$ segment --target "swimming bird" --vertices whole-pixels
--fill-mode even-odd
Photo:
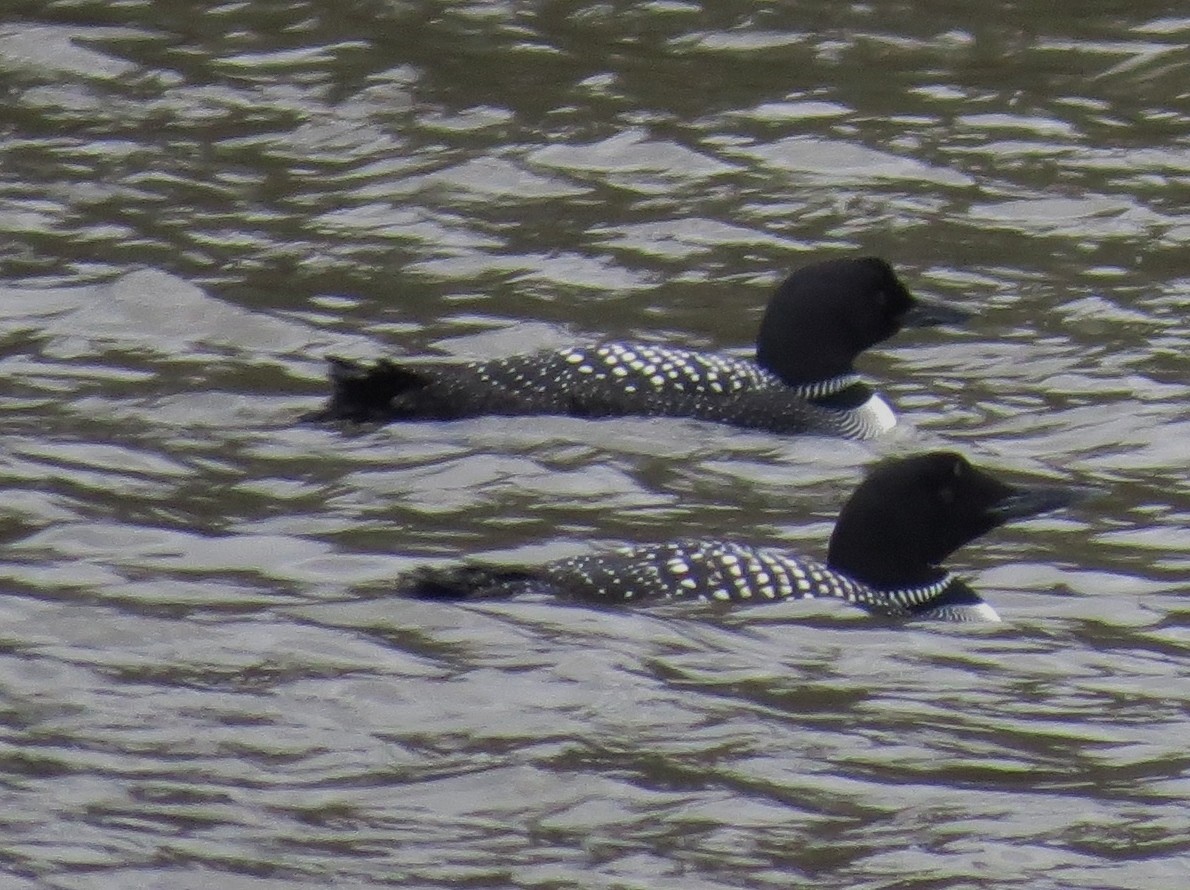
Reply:
[[[721,540],[691,540],[641,545],[566,558],[533,567],[513,568],[470,564],[416,570],[399,584],[401,594],[427,599],[458,600],[506,598],[524,594],[550,594],[564,599],[600,603],[645,603],[681,599],[752,603],[823,597],[837,598],[872,613],[895,618],[1000,621],[998,614],[969,585],[942,565],[957,548],[1010,520],[1026,518],[1066,506],[1083,495],[1077,488],[1051,485],[1021,487],[1004,482],[953,452],[932,452],[881,462],[860,484],[842,508],[830,539],[825,563],[780,550]]]
[[[885,260],[868,257],[837,259],[807,266],[791,273],[773,294],[760,326],[754,360],[651,343],[615,340],[478,361],[377,362],[369,366],[330,357],[332,394],[323,408],[303,418],[312,421],[380,422],[455,419],[483,415],[568,415],[591,418],[622,416],[679,416],[780,433],[818,433],[863,439],[889,431],[897,422],[893,409],[856,374],[853,362],[862,352],[906,327],[959,322],[969,313],[912,296]]]

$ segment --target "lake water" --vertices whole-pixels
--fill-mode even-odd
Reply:
[[[1189,484],[1190,16],[1176,4],[803,3],[329,2],[13,1],[0,19],[0,541],[0,887],[11,888],[717,888],[1181,888],[1190,880]],[[913,291],[975,309],[967,326],[906,332],[861,360],[906,423],[876,444],[788,438],[669,420],[489,419],[348,431],[294,425],[325,392],[323,355],[497,355],[608,335],[746,351],[771,289],[791,267],[856,253],[888,257]],[[944,446],[1000,473],[1097,486],[1100,495],[1060,514],[996,530],[951,560],[1006,619],[1001,626],[890,625],[833,603],[797,603],[721,612],[694,607],[612,612],[530,600],[465,607],[394,599],[393,579],[412,565],[467,556],[529,563],[615,543],[718,534],[822,556],[836,508],[877,458]]]

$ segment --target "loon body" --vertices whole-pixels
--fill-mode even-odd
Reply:
[[[1052,486],[1019,487],[1006,484],[954,453],[936,452],[883,462],[859,485],[842,509],[833,532],[825,563],[781,551],[722,541],[686,541],[643,545],[564,559],[529,568],[511,569],[474,565],[414,572],[401,588],[405,594],[430,599],[505,598],[529,593],[548,594],[571,600],[611,603],[653,602],[680,598],[744,603],[827,597],[838,598],[875,614],[899,618],[1000,621],[998,614],[969,586],[940,565],[954,550],[1001,524],[1063,507],[1079,496],[1075,489]]]
[[[332,395],[323,409],[307,416],[315,421],[391,422],[405,420],[447,420],[481,415],[664,416],[686,417],[776,432],[818,432],[863,439],[889,431],[897,421],[889,405],[863,382],[852,366],[857,355],[907,326],[959,322],[966,313],[913,298],[884,259],[866,258],[824,262],[796,270],[781,284],[771,300],[760,327],[755,360],[636,342],[615,341],[464,363],[430,362],[402,365],[384,359],[369,367],[332,357],[331,362]]]

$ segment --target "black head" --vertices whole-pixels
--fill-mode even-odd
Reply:
[[[1011,519],[1029,517],[1068,505],[1080,496],[1078,489],[1055,486],[1018,487],[1008,484],[975,467],[957,453],[935,452],[882,462],[861,483],[841,511],[829,544],[828,565],[879,589],[896,589],[933,582],[945,574],[940,564],[957,548]]]
[[[913,298],[885,260],[873,257],[834,260],[807,266],[792,273],[779,287],[770,302],[760,326],[757,344],[757,362],[792,385],[817,382],[852,372],[854,359],[863,351],[897,333],[903,326],[946,323],[962,320],[966,313]]]

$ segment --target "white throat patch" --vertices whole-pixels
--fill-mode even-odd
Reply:
[[[879,394],[874,393],[867,401],[853,411],[860,420],[865,437],[879,435],[889,432],[897,425],[897,419],[895,413]]]

